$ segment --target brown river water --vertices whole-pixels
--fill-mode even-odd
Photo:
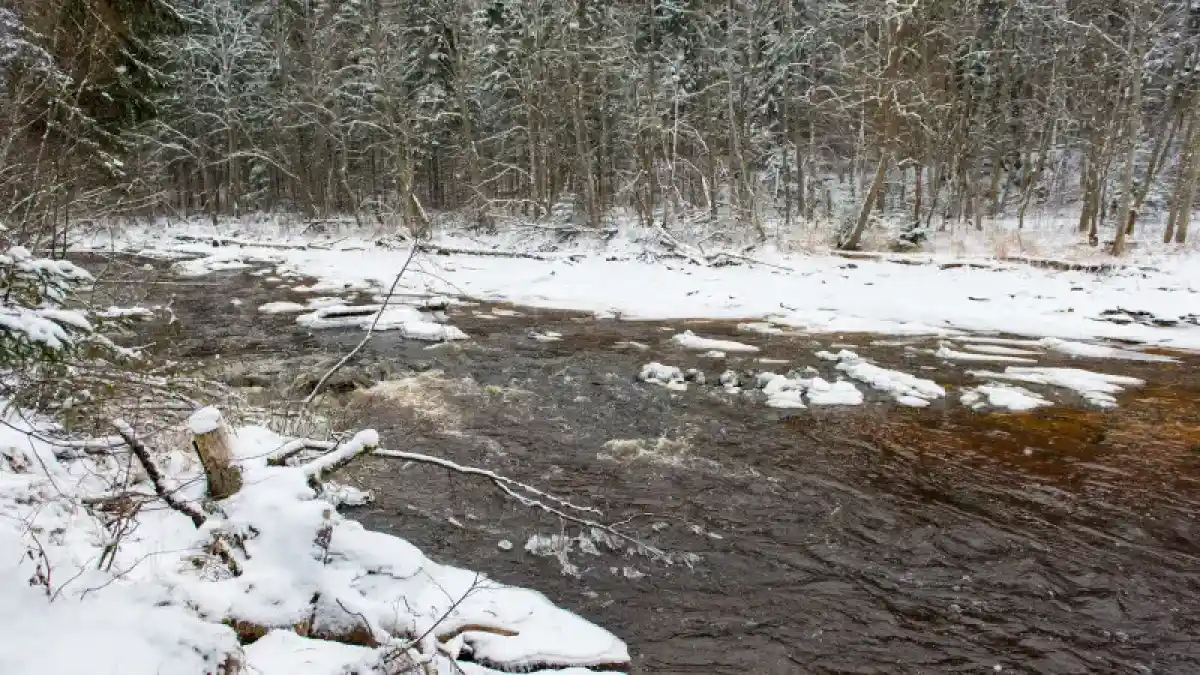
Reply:
[[[610,629],[629,644],[635,673],[1200,673],[1200,357],[1180,354],[1177,364],[1039,356],[1039,365],[1064,365],[1143,378],[1147,384],[1118,395],[1118,409],[1102,412],[1078,402],[1019,414],[971,412],[954,393],[926,409],[903,408],[870,393],[864,406],[780,411],[709,385],[678,393],[634,380],[647,361],[702,368],[711,379],[726,368],[749,371],[811,365],[828,370],[812,352],[845,343],[880,364],[956,386],[973,381],[965,370],[996,365],[948,363],[927,353],[937,341],[916,339],[909,345],[872,335],[765,336],[737,332],[735,324],[716,322],[626,322],[520,308],[496,317],[491,306],[451,307],[450,320],[473,338],[468,342],[434,348],[381,333],[339,380],[330,414],[341,427],[376,427],[387,447],[429,453],[502,473],[604,511],[605,519],[674,554],[673,565],[628,553],[571,551],[563,562],[524,550],[531,534],[579,534],[559,519],[507,500],[492,484],[434,467],[368,457],[346,471],[345,480],[376,492],[376,502],[350,512],[369,526],[405,537],[439,560],[475,569],[501,581],[539,589],[556,602]],[[106,289],[122,299],[171,305],[177,323],[158,329],[163,352],[207,368],[230,382],[288,396],[360,340],[360,329],[306,332],[288,315],[262,315],[262,302],[301,298],[257,276],[236,272],[194,280],[197,285],[137,283]],[[727,360],[706,359],[670,344],[669,336],[683,329],[760,345],[764,353]],[[161,263],[142,271],[138,260],[122,279],[169,280]],[[530,339],[533,329],[562,333],[557,343]],[[762,365],[754,356],[787,359],[790,365]]]

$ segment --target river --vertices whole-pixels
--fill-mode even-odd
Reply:
[[[434,348],[381,333],[338,381],[326,414],[340,428],[376,427],[388,447],[434,454],[499,472],[604,511],[604,519],[673,554],[671,564],[627,552],[572,550],[564,561],[524,550],[531,534],[578,534],[554,516],[512,502],[490,483],[429,466],[368,457],[356,464],[344,479],[376,493],[376,502],[350,512],[369,526],[406,538],[439,560],[473,568],[505,582],[534,588],[628,641],[636,673],[1200,673],[1200,357],[1181,354],[1177,363],[1043,357],[1038,362],[1139,377],[1147,384],[1118,395],[1119,408],[1102,412],[1078,403],[1018,414],[969,411],[953,394],[925,409],[904,408],[873,394],[863,406],[774,411],[755,399],[708,385],[677,392],[635,381],[639,367],[650,361],[703,369],[711,379],[724,368],[771,369],[753,360],[764,357],[817,366],[813,351],[849,345],[876,362],[954,386],[971,381],[963,364],[949,364],[928,353],[937,341],[865,335],[752,335],[723,322],[627,322],[566,313],[478,305],[451,307],[449,319],[472,340]],[[123,300],[170,305],[177,321],[153,329],[161,353],[204,368],[262,398],[292,396],[361,338],[361,329],[307,332],[288,315],[262,315],[260,303],[299,297],[250,272],[224,272],[181,285],[159,262],[142,271],[139,260],[128,272],[151,283],[107,288]],[[704,358],[670,343],[670,336],[683,329],[760,344],[763,353],[727,361]],[[532,330],[562,333],[559,342],[531,339]]]

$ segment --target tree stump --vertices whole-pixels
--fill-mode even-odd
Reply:
[[[218,500],[233,496],[243,485],[240,469],[233,464],[232,441],[231,432],[225,423],[219,410],[214,407],[206,407],[193,414],[189,420],[189,426],[192,436],[192,445],[200,459],[205,471],[208,487],[208,493],[211,498]]]

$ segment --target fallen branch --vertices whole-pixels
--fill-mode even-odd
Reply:
[[[569,522],[603,531],[659,558],[667,556],[664,551],[648,545],[641,541],[610,526],[592,519],[578,516],[567,513],[564,509],[600,514],[600,510],[590,507],[581,507],[522,483],[487,470],[463,466],[451,461],[423,454],[388,450],[377,450],[371,453],[375,456],[406,460],[436,465],[456,472],[484,477],[492,482],[503,492],[525,507],[539,509]],[[538,498],[518,493],[514,488],[526,491]],[[548,501],[559,506],[554,507]]]
[[[161,472],[153,460],[147,448],[136,435],[132,427],[122,420],[113,420],[112,423],[116,430],[138,459],[153,485],[155,492],[169,507],[189,517],[197,528],[201,527],[206,519],[198,508],[179,499],[167,485]]]
[[[181,500],[169,489],[161,472],[153,460],[147,448],[136,435],[132,427],[122,420],[113,420],[112,423],[118,433],[138,459],[153,485],[155,492],[170,508],[187,516],[198,529],[207,520],[197,507]],[[227,543],[220,533],[213,533],[213,539],[210,545],[211,550],[228,568],[235,577],[241,574],[241,566],[234,557]]]
[[[685,250],[685,246],[663,228],[662,225],[656,225],[656,232],[659,236],[660,240],[671,253],[691,262],[699,266],[708,266],[709,262],[702,254],[698,255]]]
[[[578,511],[602,515],[602,511],[593,507],[582,507],[526,484],[485,469],[460,465],[452,461],[429,455],[401,451],[387,450],[375,450],[372,454],[376,456],[433,464],[456,472],[484,477],[503,488],[514,487],[566,508]]]
[[[305,464],[301,468],[310,481],[319,483],[329,474],[345,466],[362,454],[373,451],[377,448],[379,440],[378,433],[372,429],[367,429],[359,432],[348,442],[326,454]]]
[[[795,272],[794,269],[785,266],[764,262],[748,256],[739,254],[724,252],[719,252],[708,257],[709,264],[717,265],[723,260],[738,260],[757,265],[789,272]]]
[[[488,257],[497,257],[519,259],[527,259],[543,261],[551,261],[557,259],[552,257],[530,253],[479,249],[467,249],[443,247],[430,245],[418,245],[419,249],[424,252],[437,255],[458,255]]]
[[[180,242],[209,244],[216,247],[229,246],[234,246],[246,248],[264,248],[282,250],[330,250],[332,247],[314,243],[290,244],[244,240],[231,238],[209,237],[199,237],[188,235],[175,235],[174,239]]]
[[[282,466],[292,457],[306,450],[314,450],[329,451],[334,449],[337,444],[331,441],[319,441],[308,439],[295,439],[284,444],[267,455],[267,465]]]

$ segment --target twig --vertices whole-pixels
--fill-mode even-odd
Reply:
[[[424,643],[440,624],[446,620],[479,586],[481,578],[477,573],[472,583],[464,593],[448,607],[441,617],[434,621],[424,633],[402,645],[383,656],[383,662],[387,664],[395,660],[402,654],[407,654],[411,658],[415,647],[423,647]],[[423,650],[417,652],[422,658],[412,660],[427,664],[436,655],[437,649],[436,644],[428,653]],[[430,576],[430,580],[441,588],[439,584]]]
[[[402,267],[393,280],[391,285],[379,311],[375,316],[365,335],[361,341],[320,379],[303,402],[304,407],[310,405],[330,378],[345,365],[360,351],[364,348],[371,338],[381,317],[386,310],[397,285],[420,247],[414,244],[410,249],[409,253]]]
[[[583,507],[575,505],[566,500],[547,493],[531,486],[501,475],[489,470],[460,465],[452,461],[429,455],[402,451],[386,450],[376,450],[372,454],[376,456],[434,464],[456,472],[484,477],[501,487],[514,486],[538,497],[552,502],[569,509],[599,515],[603,515],[602,511],[593,507]]]

